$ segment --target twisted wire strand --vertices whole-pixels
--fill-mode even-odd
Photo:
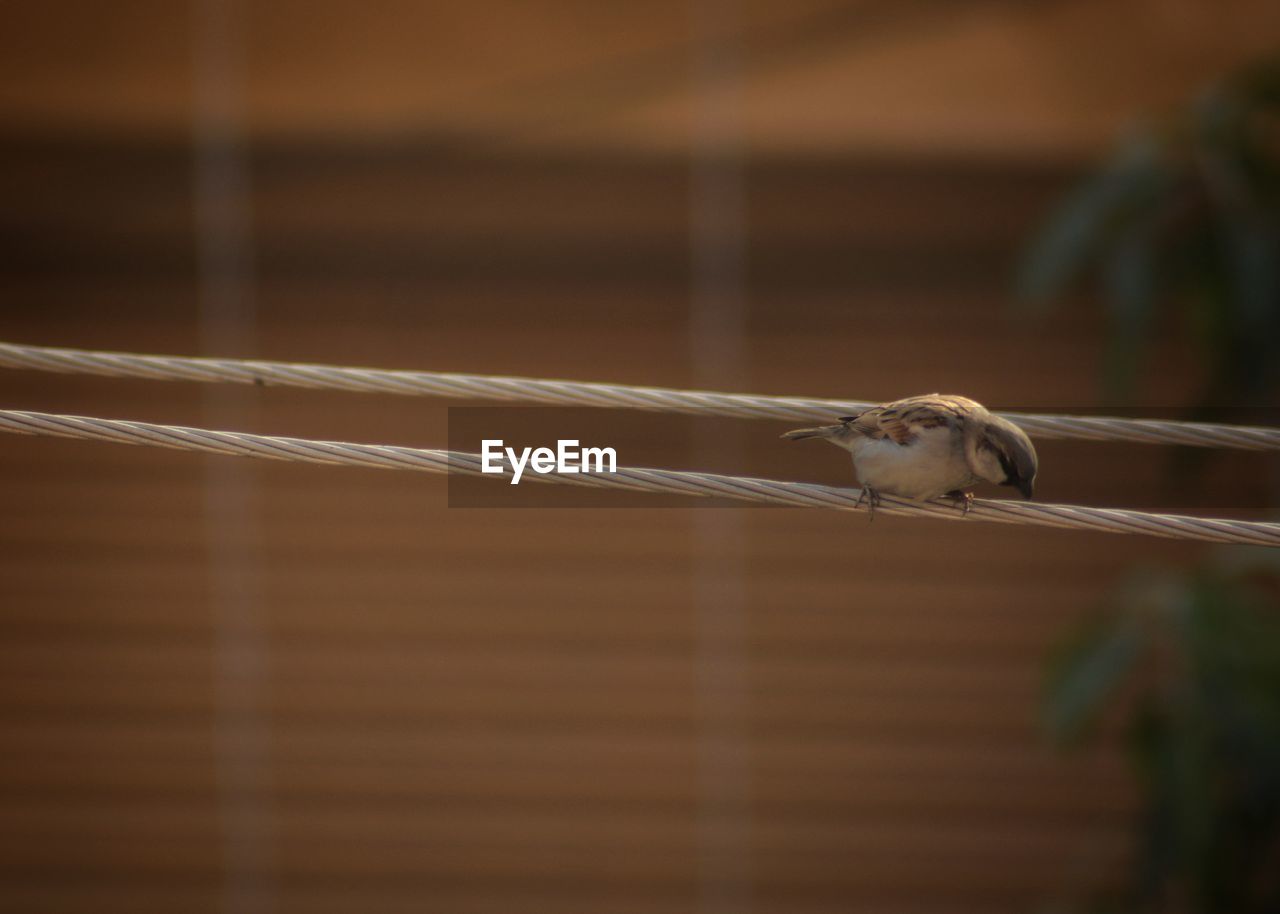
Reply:
[[[438,473],[453,472],[504,480],[507,475],[484,474],[481,455],[443,450],[311,440],[16,410],[0,410],[0,432],[110,441],[224,455]],[[877,509],[886,514],[964,520],[979,520],[1212,542],[1280,546],[1280,524],[1147,513],[1129,510],[977,499],[967,515],[951,504],[909,501],[884,495]],[[525,479],[569,485],[694,496],[717,497],[798,507],[820,507],[844,510],[864,510],[858,489],[664,469],[619,467],[616,473],[526,475]]]
[[[603,383],[466,374],[346,367],[316,364],[132,354],[0,343],[0,367],[119,377],[267,385],[569,406],[621,407],[675,413],[793,421],[827,421],[874,405],[863,401],[740,394]],[[1035,437],[1168,444],[1261,451],[1280,450],[1280,428],[1108,417],[1002,413]]]

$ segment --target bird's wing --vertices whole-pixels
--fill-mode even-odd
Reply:
[[[873,407],[855,416],[842,419],[846,426],[873,439],[889,439],[900,445],[907,445],[914,440],[919,431],[944,426],[953,426],[973,407],[981,408],[976,402],[963,397],[932,394],[907,398]]]

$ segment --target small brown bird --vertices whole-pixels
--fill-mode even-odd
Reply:
[[[873,513],[881,492],[919,501],[945,496],[955,499],[967,512],[973,497],[967,489],[979,481],[1016,487],[1026,498],[1031,499],[1039,462],[1033,444],[1022,430],[969,398],[951,395],[930,394],[902,399],[870,408],[854,416],[843,418],[835,425],[789,431],[781,437],[788,439],[824,438],[852,453],[854,466]]]

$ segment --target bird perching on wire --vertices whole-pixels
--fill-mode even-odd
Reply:
[[[872,518],[881,493],[922,501],[943,497],[951,498],[967,513],[974,498],[968,487],[980,482],[1014,487],[1026,498],[1031,499],[1039,463],[1034,446],[1024,431],[1011,422],[993,414],[977,402],[961,396],[929,394],[881,404],[839,420],[839,424],[789,431],[781,437],[793,440],[821,438],[850,451]]]

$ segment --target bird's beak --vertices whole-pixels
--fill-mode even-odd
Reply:
[[[1030,500],[1032,499],[1034,490],[1034,480],[1022,480],[1016,486],[1025,499]]]

